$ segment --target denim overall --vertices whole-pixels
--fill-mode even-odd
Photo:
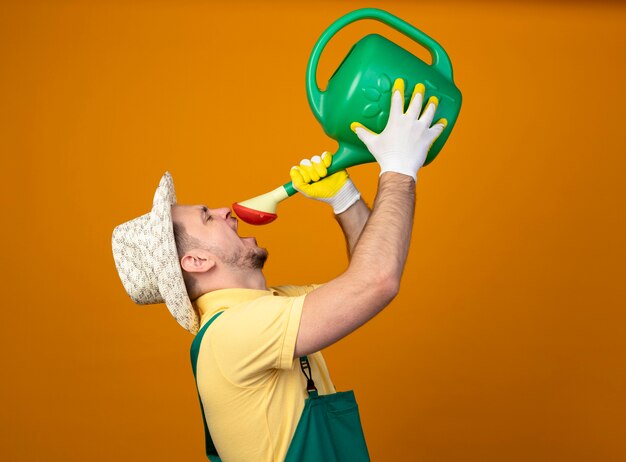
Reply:
[[[307,380],[307,388],[308,396],[298,424],[286,455],[285,462],[369,462],[369,456],[362,429],[357,405],[353,391],[341,392],[328,395],[319,395],[313,381],[307,356],[300,358],[301,368]],[[211,323],[224,312],[218,312],[200,329],[191,346],[191,359],[193,372],[197,382],[197,363],[200,347],[203,337]],[[221,462],[207,426],[201,399],[200,404],[204,423],[206,451],[207,457],[211,462]]]

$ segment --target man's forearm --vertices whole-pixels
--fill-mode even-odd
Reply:
[[[377,196],[373,209],[352,255],[351,269],[370,269],[375,268],[378,273],[391,275],[399,283],[407,257],[412,230],[415,206],[415,182],[410,176],[389,172],[381,174]]]
[[[370,210],[366,203],[361,199],[360,199],[345,211],[335,216],[342,230],[345,237],[349,257],[351,257],[355,247],[370,215]]]

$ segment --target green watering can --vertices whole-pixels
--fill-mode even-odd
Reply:
[[[425,102],[432,95],[439,99],[436,117],[447,119],[448,125],[430,149],[424,165],[432,162],[448,139],[460,111],[462,96],[453,81],[452,66],[447,54],[437,42],[416,28],[399,18],[383,10],[368,8],[354,11],[338,19],[320,37],[314,47],[307,66],[306,83],[308,101],[315,116],[328,136],[338,141],[339,147],[328,170],[328,174],[357,165],[376,161],[373,156],[350,128],[352,122],[357,121],[379,134],[384,128],[388,119],[392,85],[396,78],[403,78],[407,89],[405,96],[405,110],[410,100],[413,88],[418,82],[425,85]],[[427,49],[432,56],[432,65],[428,64],[389,40],[377,34],[367,35],[356,43],[329,80],[326,91],[322,92],[317,85],[316,76],[319,59],[324,48],[332,37],[340,30],[349,24],[361,19],[374,19],[396,29]],[[276,219],[276,208],[278,203],[297,192],[291,182],[267,193],[240,203],[233,204],[233,209],[240,218],[249,224],[266,224]]]

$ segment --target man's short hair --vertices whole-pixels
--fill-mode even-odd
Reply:
[[[184,226],[179,223],[173,222],[173,230],[179,262],[188,250],[196,248],[201,248],[202,246],[201,242],[196,238],[188,234]],[[195,299],[198,295],[194,293],[197,289],[197,283],[195,278],[181,267],[181,269],[186,288],[190,299]]]

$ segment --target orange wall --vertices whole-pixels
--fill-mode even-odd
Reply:
[[[109,249],[113,226],[149,210],[154,189],[165,169],[173,173],[180,201],[221,206],[262,193],[286,181],[290,165],[334,146],[311,115],[303,88],[307,56],[320,33],[338,16],[361,6],[379,6],[401,16],[438,40],[450,55],[465,102],[457,126],[443,152],[421,174],[413,242],[400,296],[384,313],[325,353],[338,389],[355,388],[373,461],[626,461],[625,212],[625,130],[626,8],[618,3],[468,2],[235,2],[27,2],[3,2],[0,8],[0,130],[4,314],[0,329],[1,382],[0,459],[4,461],[203,461],[202,425],[187,354],[192,337],[172,320],[164,307],[134,307],[119,282]],[[270,284],[322,282],[335,276],[347,265],[340,232],[326,206],[295,197],[280,206],[280,220],[265,228],[241,227],[271,250],[266,273]],[[339,35],[324,55],[319,80],[327,79],[353,41],[375,28],[422,56],[424,52],[379,24],[365,22]],[[377,169],[372,165],[353,168],[351,174],[370,204],[375,194]]]

